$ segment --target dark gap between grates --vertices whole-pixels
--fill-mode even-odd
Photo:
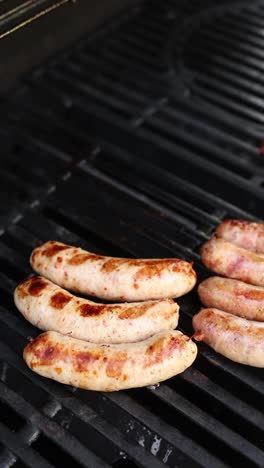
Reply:
[[[52,440],[41,434],[31,445],[34,449],[44,457],[50,462],[56,466],[57,461],[60,460],[61,465],[69,466],[69,468],[81,467],[83,465],[76,462],[76,460],[71,457],[56,445]]]
[[[8,382],[8,387],[15,391],[17,390],[17,383],[19,380],[19,392],[22,397],[26,400],[30,398],[30,402],[37,408],[41,409],[49,400],[47,394],[39,388],[32,386],[32,382],[23,375],[19,373],[12,367],[8,365],[5,361],[0,361],[1,365],[0,376],[0,380],[4,383]],[[20,417],[15,413],[18,419]],[[24,424],[20,423],[21,427]]]
[[[0,401],[1,422],[2,423],[8,427],[11,431],[18,431],[22,428],[25,423],[25,421],[11,408],[7,405],[1,401]],[[1,400],[1,396],[0,399]]]
[[[27,468],[27,464],[26,466],[22,461],[18,460],[16,460],[14,464],[11,466],[14,468]]]
[[[133,462],[128,460],[122,459],[115,462],[112,465],[113,468],[135,468],[139,465],[137,465]]]

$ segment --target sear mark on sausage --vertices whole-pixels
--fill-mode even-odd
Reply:
[[[128,307],[122,310],[121,314],[119,315],[119,319],[123,320],[126,319],[135,319],[141,316],[150,308],[149,304],[143,304],[139,307],[140,306],[134,307]]]
[[[61,310],[72,300],[72,297],[62,292],[58,292],[51,296],[49,303],[50,306],[56,309]]]
[[[249,225],[249,223],[247,220],[237,219],[230,219],[226,220],[225,220],[219,225],[222,226],[227,225],[233,227],[237,227],[243,229]],[[251,227],[252,225],[254,227],[253,231],[254,229],[255,231],[258,225],[255,223],[251,223]]]
[[[34,365],[44,366],[48,366],[52,364],[61,357],[61,346],[57,345],[57,346],[52,343],[50,343],[48,337],[44,334],[40,335],[34,340],[27,345],[24,352],[32,352],[34,355],[34,359],[38,359],[34,361]]]
[[[85,317],[90,316],[96,316],[101,314],[105,312],[106,306],[103,304],[99,305],[95,305],[87,303],[86,303],[79,306],[79,309],[81,316]]]
[[[40,296],[40,295],[47,286],[48,284],[43,278],[37,277],[38,278],[33,278],[29,280],[28,293],[29,295],[34,296]]]
[[[102,272],[109,273],[119,269],[124,263],[128,266],[132,266],[139,267],[134,276],[134,287],[136,290],[139,286],[137,282],[138,280],[149,279],[155,276],[160,276],[162,272],[168,270],[166,269],[172,268],[173,272],[178,272],[184,269],[188,270],[188,274],[195,274],[192,269],[190,264],[186,264],[184,267],[182,260],[176,259],[141,260],[139,259],[124,259],[120,258],[116,259],[115,258],[107,260],[102,266],[101,269]]]
[[[145,279],[149,279],[155,276],[161,276],[162,272],[168,270],[166,269],[172,268],[172,271],[176,273],[184,270],[190,274],[197,276],[192,269],[191,265],[186,263],[184,266],[182,260],[176,259],[164,259],[156,261],[155,260],[146,262],[142,262],[142,268],[139,269],[135,275],[135,280],[138,281]]]
[[[135,279],[137,280],[148,279],[153,277],[154,276],[160,276],[163,270],[170,266],[170,264],[172,265],[175,263],[168,260],[160,260],[159,262],[151,261],[146,263],[135,275]],[[174,268],[173,269],[175,272]]]
[[[184,345],[182,338],[176,337],[172,337],[168,340],[163,337],[155,342],[147,348],[146,353],[146,360],[144,366],[144,368],[157,364],[161,363],[165,359],[169,359],[173,354],[176,349],[180,350]]]
[[[131,262],[135,262],[132,260],[131,261],[129,260],[120,258],[114,259],[116,258],[111,258],[105,262],[104,263],[101,268],[101,272],[102,271],[105,273],[110,273],[116,270],[122,265],[126,263],[126,264],[131,265]]]
[[[255,289],[248,290],[244,290],[241,288],[237,287],[235,290],[235,294],[238,296],[242,296],[246,298],[247,299],[255,301],[264,301],[264,288],[263,291]]]
[[[49,258],[54,256],[60,252],[64,251],[64,250],[72,248],[69,246],[57,244],[55,241],[50,241],[48,247],[43,250],[42,249],[41,255]],[[31,259],[34,261],[34,258]]]
[[[106,368],[106,373],[108,377],[117,378],[117,379],[121,377],[123,368],[127,359],[127,353],[125,352],[117,352],[119,353],[115,353],[115,355],[108,360]]]
[[[85,351],[83,352],[79,352],[75,354],[74,359],[74,367],[77,372],[89,372],[89,366],[100,359],[101,357],[101,353],[93,353],[89,351]]]
[[[103,259],[104,257],[99,255],[86,253],[78,253],[69,258],[69,259],[67,263],[70,265],[75,266],[81,265],[82,264],[89,260],[90,261],[95,261]]]

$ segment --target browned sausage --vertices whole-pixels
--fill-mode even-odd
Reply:
[[[209,308],[211,309],[203,309],[193,317],[193,326],[196,333],[194,336],[197,340],[202,340],[217,352],[234,361],[239,363],[257,367],[264,367],[264,323],[247,320],[217,309]]]
[[[98,345],[79,340],[54,332],[45,332],[27,345],[24,351],[23,357],[29,367],[38,374],[58,381],[62,383],[90,390],[109,391],[114,391],[128,388],[152,385],[181,373],[194,362],[197,352],[197,348],[190,338],[177,331],[165,331],[141,342],[126,344]]]
[[[74,296],[43,277],[25,279],[17,288],[14,295],[16,306],[30,323],[44,330],[50,330],[57,331],[63,334],[69,334],[73,337],[97,343],[112,343],[133,342],[145,339],[161,331],[174,328],[178,325],[179,307],[172,299],[167,299],[128,304],[99,304]]]
[[[237,245],[248,250],[259,253],[264,253],[264,223],[256,223],[243,220],[236,220],[232,219],[230,220],[226,220],[219,225],[216,230],[216,235],[226,240],[227,241]]]
[[[198,288],[198,293],[201,301],[205,306],[220,309],[247,319],[259,321],[264,321],[264,288],[247,284],[237,280],[219,277],[210,277],[201,283]]]
[[[62,287],[85,294],[99,297],[107,300],[126,301],[138,301],[152,299],[179,297],[192,289],[196,282],[196,275],[190,263],[175,258],[163,259],[133,259],[115,258],[98,255],[54,241],[50,241],[34,250],[31,256],[31,265],[36,272],[46,277]]]
[[[205,243],[201,249],[201,258],[206,267],[218,274],[240,280],[254,285],[264,286],[264,258],[254,253],[230,243],[220,238],[212,237],[209,241]]]

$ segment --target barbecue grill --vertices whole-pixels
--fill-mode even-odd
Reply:
[[[209,275],[199,260],[199,249],[221,220],[227,217],[263,219],[264,171],[262,149],[264,109],[263,48],[264,2],[222,2],[216,6],[207,1],[149,1],[126,7],[96,30],[87,23],[77,41],[77,31],[65,40],[67,47],[39,65],[22,76],[18,66],[15,86],[1,100],[0,233],[0,322],[0,467],[110,467],[117,468],[148,467],[189,467],[264,466],[263,371],[234,363],[220,356],[203,344],[199,344],[199,355],[193,366],[184,373],[156,387],[106,394],[79,390],[58,384],[35,374],[27,368],[22,359],[22,351],[29,338],[40,333],[24,319],[15,308],[12,295],[16,284],[30,273],[28,258],[32,249],[44,240],[55,239],[112,256],[158,257],[177,256],[193,261],[200,280]],[[179,300],[181,307],[180,330],[192,335],[191,318],[200,306],[194,291]],[[35,20],[33,31],[30,24],[2,39],[1,46],[12,47],[27,35],[35,34],[54,13],[48,12],[44,19]],[[59,10],[73,17],[78,4],[61,6],[52,21],[60,21]],[[27,65],[32,67],[34,53],[27,49]],[[16,2],[5,0],[2,6],[10,10]],[[23,21],[33,15],[28,6],[23,13]],[[11,26],[20,24],[21,17],[16,17]]]

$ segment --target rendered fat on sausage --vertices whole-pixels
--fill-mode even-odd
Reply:
[[[230,359],[236,362],[256,367],[264,367],[264,323],[244,319],[214,308],[203,309],[193,317],[193,327],[195,331],[195,339],[204,341],[217,352]]]
[[[167,299],[129,304],[99,304],[74,296],[43,277],[27,279],[17,286],[14,296],[16,306],[28,321],[43,330],[50,330],[57,331],[63,334],[69,334],[73,337],[97,343],[113,343],[132,342],[145,339],[161,331],[174,328],[178,325],[179,307],[172,299]]]
[[[230,243],[220,238],[212,237],[209,241],[205,243],[201,249],[201,257],[205,266],[218,274],[243,281],[252,284],[264,287],[264,258],[254,253]]]
[[[241,247],[254,252],[260,253],[264,253],[264,223],[256,223],[243,220],[226,220],[219,225],[216,230],[216,235],[222,238],[227,241],[235,244]]]
[[[24,350],[23,357],[29,367],[38,374],[55,380],[62,383],[89,390],[108,391],[115,391],[130,388],[152,385],[174,376],[182,372],[193,363],[197,353],[197,347],[189,338],[178,331],[168,331],[162,332],[144,341],[127,344],[98,345],[79,340],[52,331],[44,333],[28,344]]]
[[[192,289],[196,282],[196,275],[190,263],[177,259],[133,259],[115,258],[98,255],[54,241],[49,241],[33,251],[30,261],[34,270],[64,288],[85,294],[109,300],[124,301],[138,301],[152,299],[179,297]]]
[[[238,280],[219,277],[211,277],[199,284],[198,293],[201,301],[205,306],[220,309],[238,316],[252,320],[260,321],[264,321],[264,288],[247,284]]]

